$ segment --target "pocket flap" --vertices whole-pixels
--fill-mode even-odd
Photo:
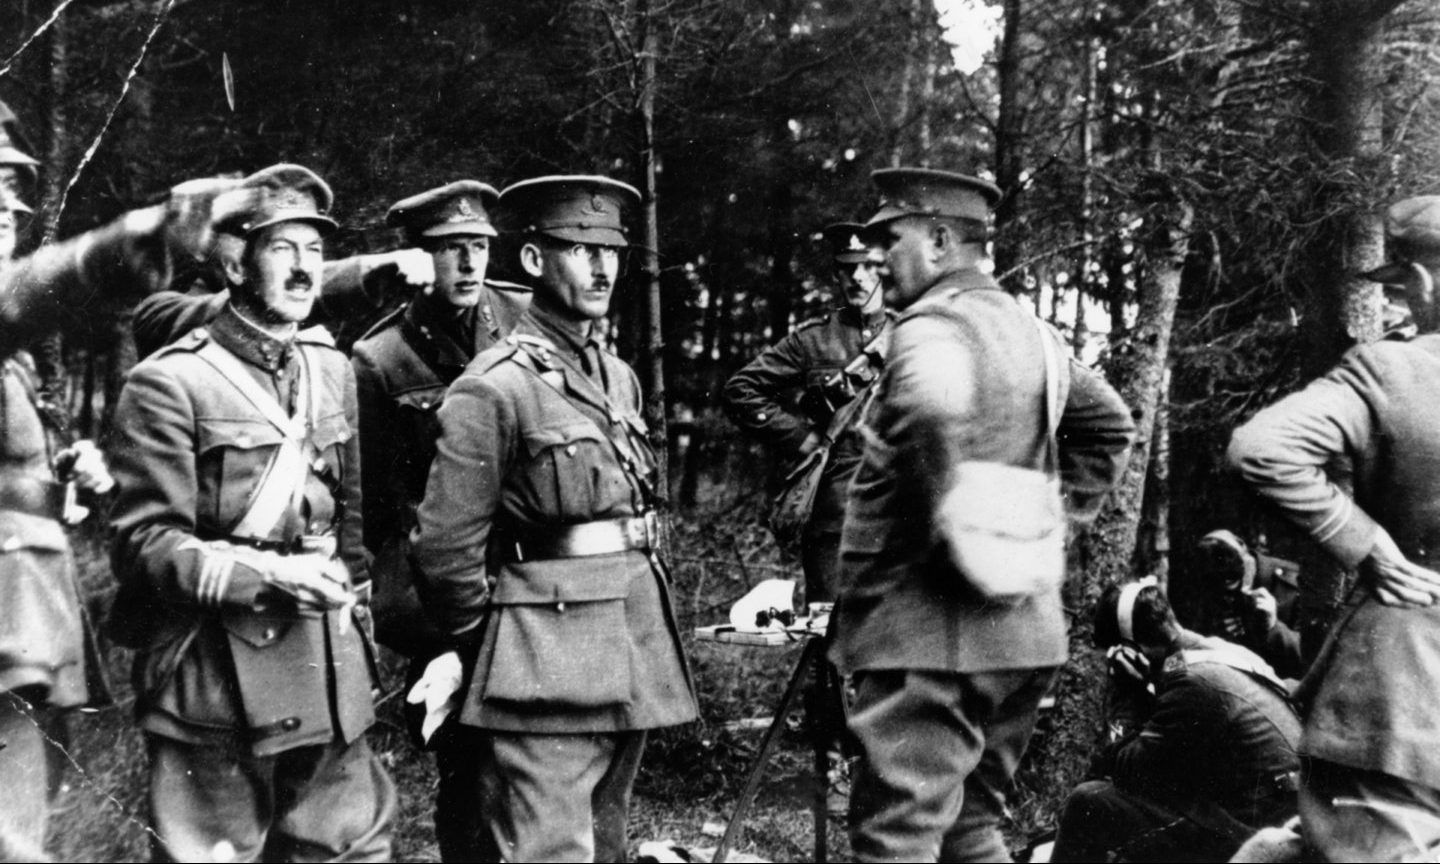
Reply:
[[[198,451],[202,454],[212,449],[221,447],[242,450],[278,446],[283,440],[282,432],[268,422],[256,419],[203,418],[198,423],[197,441]]]
[[[498,605],[553,604],[563,602],[585,602],[626,598],[629,594],[632,575],[637,571],[630,553],[615,554],[511,563],[500,569],[491,601]]]
[[[437,409],[445,394],[445,387],[425,387],[396,394],[394,398],[399,406],[423,412],[429,412]]]
[[[338,412],[317,419],[311,436],[314,447],[319,451],[323,451],[332,446],[348,440],[351,436],[352,432],[343,412]]]
[[[603,443],[604,439],[597,427],[592,422],[581,422],[549,427],[526,432],[524,440],[530,456],[535,456],[547,448],[564,445],[581,440],[589,440]]]
[[[253,648],[265,648],[280,642],[294,623],[293,619],[265,616],[252,615],[230,616],[224,617],[224,625],[227,631]]]

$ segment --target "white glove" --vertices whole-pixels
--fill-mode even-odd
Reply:
[[[428,663],[423,673],[410,690],[406,698],[408,704],[424,703],[426,711],[421,727],[422,740],[427,744],[433,734],[460,703],[460,692],[463,676],[463,669],[458,653],[451,651],[436,657]]]
[[[402,249],[389,254],[390,260],[396,267],[401,278],[412,288],[421,288],[425,294],[431,293],[435,279],[434,264],[431,254],[419,249]]]

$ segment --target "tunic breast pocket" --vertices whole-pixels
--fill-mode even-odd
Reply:
[[[197,438],[198,481],[200,485],[200,507],[209,501],[214,507],[207,512],[197,513],[197,517],[215,530],[224,531],[241,518],[248,506],[251,496],[282,437],[280,431],[271,424],[259,418],[203,418],[198,421]]]
[[[588,521],[629,499],[629,487],[610,450],[611,446],[592,423],[575,423],[528,431],[524,437],[528,461],[526,467],[528,483],[538,497],[536,506],[560,522]]]

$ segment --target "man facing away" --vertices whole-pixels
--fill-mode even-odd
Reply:
[[[1440,401],[1440,335],[1436,335],[1435,281],[1440,275],[1440,195],[1398,201],[1386,214],[1393,263],[1368,275],[1403,288],[1422,335],[1408,342],[1384,341],[1351,349],[1331,372],[1262,411],[1233,433],[1228,456],[1243,478],[1346,567],[1359,567],[1360,575],[1298,694],[1307,708],[1301,751],[1307,762],[1299,800],[1303,834],[1321,861],[1431,861],[1440,847],[1440,716],[1434,695],[1440,691],[1440,565]],[[1353,494],[1331,480],[1325,469],[1340,461],[1353,469]]]
[[[873,174],[882,206],[868,224],[873,239],[885,252],[886,301],[899,312],[879,389],[865,417],[866,447],[848,499],[843,531],[836,640],[830,655],[856,686],[849,726],[862,748],[850,806],[852,848],[861,861],[1009,861],[1000,831],[1005,791],[1029,741],[1039,703],[1066,657],[1065,621],[1058,587],[1007,605],[977,599],[953,558],[942,503],[961,461],[989,462],[1041,471],[1047,463],[1047,365],[1041,339],[1055,339],[983,269],[988,215],[1001,194],[993,184],[968,176],[925,169],[889,169]],[[1057,458],[1072,523],[1087,523],[1122,470],[1134,427],[1122,401],[1099,377],[1074,361],[1056,385],[1066,387]]]
[[[422,600],[456,647],[466,669],[458,732],[474,756],[479,826],[488,861],[625,861],[629,798],[648,730],[688,722],[698,713],[670,602],[668,572],[657,550],[655,460],[645,434],[638,383],[632,370],[598,344],[595,324],[608,313],[625,239],[621,212],[640,200],[633,187],[599,176],[560,176],[521,181],[501,192],[499,207],[521,238],[518,263],[534,282],[533,302],[502,345],[480,354],[451,387],[439,412],[442,434],[412,538]]]
[[[300,330],[318,294],[324,234],[332,230],[330,187],[304,167],[279,164],[245,179],[251,199],[229,230],[245,239],[242,282],[212,323],[158,352],[131,371],[117,408],[114,570],[121,584],[111,628],[136,650],[136,711],[149,748],[150,813],[156,859],[164,860],[388,861],[395,787],[363,736],[374,719],[372,692],[377,680],[368,631],[368,557],[363,547],[355,385],[350,367],[323,329]]]

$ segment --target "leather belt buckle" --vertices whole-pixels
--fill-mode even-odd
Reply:
[[[660,538],[660,528],[658,512],[654,510],[646,510],[642,516],[645,534],[645,548],[652,550],[659,548]]]

